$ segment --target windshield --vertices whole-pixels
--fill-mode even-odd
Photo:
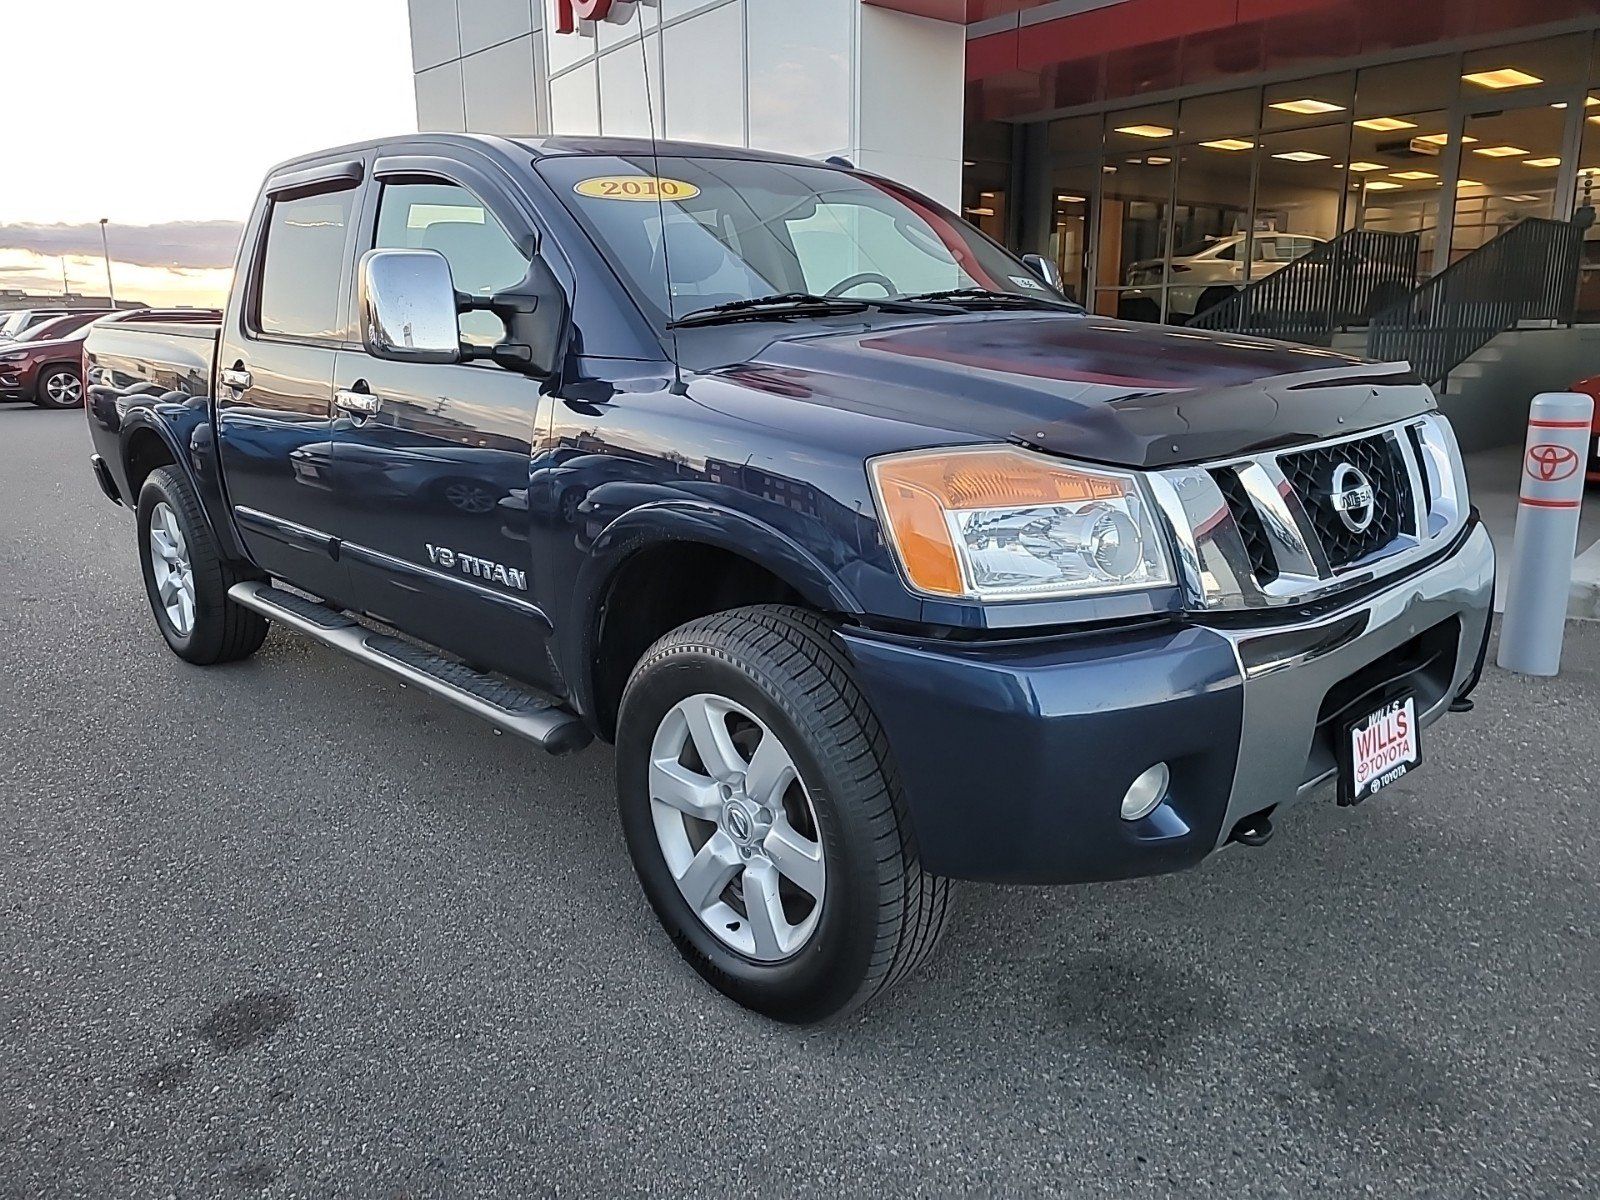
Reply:
[[[763,297],[799,293],[867,300],[967,288],[1053,299],[1054,295],[1021,264],[974,228],[943,209],[890,184],[827,168],[774,162],[663,156],[658,168],[652,159],[587,156],[543,160],[537,167],[600,245],[647,313],[658,325],[713,306]]]

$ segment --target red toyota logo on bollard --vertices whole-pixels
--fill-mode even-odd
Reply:
[[[1578,470],[1579,462],[1577,454],[1567,447],[1550,444],[1538,444],[1529,448],[1527,455],[1528,474],[1542,482],[1555,482],[1569,477]]]
[[[569,34],[577,31],[579,21],[598,21],[606,18],[612,6],[613,0],[557,0],[556,29],[558,33]]]

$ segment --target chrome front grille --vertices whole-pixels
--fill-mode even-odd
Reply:
[[[1231,467],[1215,469],[1211,473],[1237,525],[1254,578],[1262,585],[1270,584],[1278,578],[1279,571],[1272,543],[1260,514],[1251,500],[1238,471]]]
[[[1278,455],[1278,464],[1289,486],[1293,489],[1311,521],[1312,530],[1333,569],[1341,570],[1393,545],[1404,534],[1415,536],[1417,516],[1409,472],[1405,459],[1409,446],[1402,447],[1401,439],[1382,434],[1332,445]],[[1361,512],[1364,524],[1355,523],[1334,504],[1336,475],[1346,466],[1368,482],[1372,493],[1371,513]]]
[[[1151,489],[1175,536],[1181,573],[1195,607],[1210,609],[1247,608],[1303,602],[1400,569],[1461,527],[1466,505],[1459,452],[1447,422],[1434,413],[1402,423],[1305,446],[1193,467],[1171,469],[1151,476]]]

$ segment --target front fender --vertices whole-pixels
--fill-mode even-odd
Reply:
[[[811,606],[830,613],[861,614],[864,608],[839,576],[813,553],[790,536],[747,514],[706,501],[675,499],[643,504],[614,519],[593,541],[575,579],[566,625],[578,635],[571,639],[567,677],[576,690],[580,711],[593,712],[593,677],[586,665],[594,663],[600,627],[598,616],[620,569],[638,552],[672,542],[712,546],[742,557],[775,575]]]
[[[635,507],[610,523],[591,544],[589,557],[579,575],[578,603],[602,598],[605,584],[628,557],[647,546],[669,541],[701,543],[730,551],[770,571],[798,593],[809,604],[825,611],[858,614],[864,610],[850,590],[817,556],[788,535],[750,515],[706,501],[666,500]]]

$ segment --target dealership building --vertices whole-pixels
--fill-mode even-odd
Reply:
[[[1099,314],[1279,337],[1412,361],[1440,390],[1470,446],[1514,440],[1530,393],[1599,371],[1600,237],[1590,211],[1600,173],[1599,0],[819,0],[410,0],[419,127],[512,133],[643,134],[833,157],[900,180],[951,206],[1008,246],[1054,260],[1068,292]]]

